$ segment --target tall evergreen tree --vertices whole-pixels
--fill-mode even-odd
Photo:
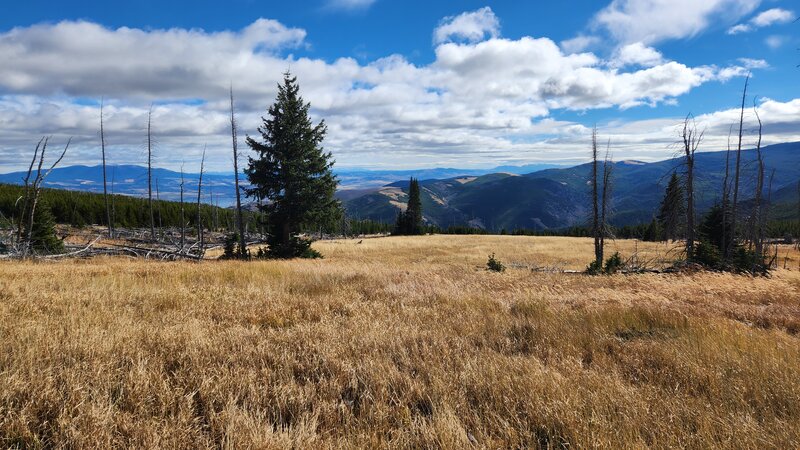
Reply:
[[[394,234],[399,235],[418,235],[423,234],[423,221],[422,206],[420,194],[420,189],[418,179],[410,178],[407,207],[405,211],[398,214],[397,222],[395,227]]]
[[[659,213],[657,219],[663,231],[664,239],[671,241],[681,238],[684,221],[685,213],[685,202],[683,189],[677,173],[673,172],[660,205]]]
[[[331,153],[324,151],[321,144],[326,133],[326,126],[323,120],[314,127],[309,117],[310,104],[305,102],[299,94],[297,79],[287,72],[282,83],[278,85],[278,93],[275,103],[268,108],[268,117],[262,117],[263,123],[258,129],[263,141],[258,141],[248,136],[246,142],[257,156],[250,158],[245,172],[252,187],[245,190],[249,197],[267,200],[261,207],[266,216],[269,227],[267,237],[268,248],[267,257],[288,258],[312,255],[309,241],[298,236],[302,228],[313,228],[340,212],[340,204],[333,196],[338,182],[332,171],[333,162]]]

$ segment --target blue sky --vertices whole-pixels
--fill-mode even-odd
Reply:
[[[800,68],[798,6],[786,0],[618,0],[607,2],[322,0],[290,3],[251,0],[91,2],[29,0],[5,6],[0,25],[0,131],[0,172],[17,170],[39,135],[76,139],[71,164],[96,162],[98,99],[105,96],[112,161],[136,164],[141,159],[143,119],[150,104],[154,102],[159,165],[172,168],[196,159],[204,144],[209,144],[212,171],[228,167],[224,97],[226,85],[235,84],[243,133],[254,133],[260,116],[274,97],[275,84],[287,67],[296,73],[316,119],[325,118],[330,127],[326,144],[342,167],[397,168],[448,166],[471,167],[538,162],[578,162],[584,159],[590,128],[597,123],[601,136],[610,137],[616,158],[659,159],[672,155],[676,121],[691,111],[708,131],[706,150],[722,149],[746,73],[753,72],[751,94],[759,98],[769,143],[800,139]]]

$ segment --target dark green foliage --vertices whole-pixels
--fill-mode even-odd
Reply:
[[[495,254],[493,252],[489,257],[487,263],[487,270],[497,272],[505,272],[505,267],[500,261],[495,258]]]
[[[34,215],[34,219],[32,228],[30,232],[31,250],[36,253],[41,254],[54,254],[64,252],[64,245],[62,240],[56,235],[55,228],[56,222],[48,204],[40,201],[37,206]]]
[[[653,219],[647,227],[642,235],[641,240],[649,242],[655,242],[660,241],[663,234],[663,232],[659,223],[656,219]]]
[[[297,236],[304,228],[313,229],[339,220],[341,209],[338,202],[334,197],[337,181],[332,172],[333,161],[331,153],[323,151],[321,144],[327,131],[324,121],[314,126],[309,117],[310,104],[305,102],[300,95],[296,79],[286,72],[282,85],[278,85],[278,93],[275,103],[268,108],[268,117],[263,117],[262,126],[258,128],[262,142],[248,136],[246,142],[257,156],[249,159],[249,166],[244,170],[252,187],[245,190],[248,197],[264,199],[267,203],[260,207],[266,217],[267,227],[268,257],[287,258],[310,256],[310,242]]]
[[[729,237],[732,236],[730,219],[724,221],[724,215],[721,206],[714,206],[704,217],[700,223],[699,230],[699,239],[695,246],[694,261],[706,267],[717,270],[765,274],[769,269],[764,255],[760,255],[754,251],[736,243]],[[732,249],[731,254],[727,261],[722,257],[725,243],[723,235]],[[726,226],[728,231],[724,230]]]
[[[695,245],[694,261],[697,263],[709,268],[719,268],[722,264],[722,258],[720,250],[718,247],[707,240],[701,238]]]
[[[617,272],[623,268],[624,262],[618,252],[615,252],[613,255],[606,259],[603,269],[604,274],[613,274]]]
[[[242,255],[244,255],[244,259],[249,259],[249,252],[246,248],[244,252],[240,251],[240,242],[238,233],[234,232],[227,235],[224,242],[223,247],[223,255],[221,255],[219,259],[242,259]]]
[[[618,272],[623,269],[625,264],[621,256],[618,252],[616,252],[605,260],[604,264],[598,264],[597,261],[592,261],[586,269],[586,273],[590,275],[599,275],[603,274],[610,275]]]
[[[56,223],[80,227],[92,224],[106,225],[105,205],[102,194],[47,188],[41,189],[40,200],[49,204]],[[132,228],[149,227],[149,211],[147,205],[147,199],[122,195],[112,195],[108,201],[113,204],[115,228]],[[9,219],[19,217],[21,207],[17,200],[24,192],[24,187],[15,185],[0,184],[0,214]],[[154,200],[154,212],[157,222],[166,227],[180,227],[180,206],[178,202]],[[203,224],[213,224],[215,215],[224,229],[227,223],[233,223],[233,210],[225,208],[218,208],[204,203],[201,207]],[[189,228],[196,227],[196,205],[186,204],[186,214]],[[255,215],[245,212],[245,222],[255,221]]]
[[[590,275],[598,275],[602,274],[603,270],[602,264],[600,264],[595,260],[588,265],[588,266],[586,270],[586,273]]]
[[[658,221],[663,231],[664,240],[676,240],[681,238],[684,234],[686,209],[683,188],[677,173],[673,172],[660,205],[658,216]]]
[[[720,205],[714,205],[703,218],[700,222],[698,229],[698,234],[699,240],[703,240],[707,242],[717,249],[720,255],[723,254],[727,240],[728,249],[733,247],[733,238],[732,225],[730,219],[725,220],[723,209]]]
[[[417,235],[424,234],[422,207],[419,184],[418,180],[412,177],[409,183],[408,201],[406,210],[398,214],[396,225],[393,234],[398,235]]]

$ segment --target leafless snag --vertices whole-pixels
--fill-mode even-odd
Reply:
[[[758,139],[756,149],[756,153],[758,166],[757,171],[757,179],[754,203],[752,236],[753,236],[755,251],[759,257],[763,257],[763,248],[765,229],[765,218],[762,209],[762,200],[764,184],[765,167],[764,162],[763,155],[761,150],[762,134],[763,125],[757,110],[756,100],[754,100],[753,110],[758,122]]]
[[[742,97],[738,135],[738,142],[735,167],[733,198],[731,224],[731,231],[733,235],[731,238],[731,243],[735,243],[736,239],[737,225],[737,213],[739,189],[742,141],[743,135],[744,112],[748,85],[750,75],[748,74],[745,81]],[[730,256],[730,250],[729,250],[725,254]],[[727,241],[724,246],[728,246]]]
[[[23,206],[19,218],[16,242],[17,248],[21,245],[24,238],[25,225],[25,219],[29,204],[31,200],[31,196],[32,192],[30,184],[30,179],[32,171],[38,157],[40,149],[43,144],[46,145],[46,139],[44,136],[37,144],[35,151],[25,178],[24,177]]]
[[[199,248],[199,255],[202,257],[204,254],[204,241],[201,207],[202,184],[204,169],[204,162],[206,153],[206,149],[204,146],[201,162],[200,172],[198,181],[197,204],[197,236]]]
[[[155,240],[155,228],[152,195],[152,135],[151,131],[152,113],[152,103],[148,111],[147,131],[148,173],[148,201],[150,221],[150,228],[151,240]]]
[[[184,170],[182,164],[181,169],[180,196],[180,212],[181,216],[180,237],[180,251],[182,252],[185,247],[185,229],[186,221],[185,217],[184,196]]]
[[[28,256],[31,249],[32,239],[32,233],[36,209],[41,191],[41,187],[43,183],[52,171],[63,159],[71,143],[71,138],[69,139],[60,156],[44,174],[42,171],[47,145],[49,139],[45,137],[39,156],[39,160],[36,177],[33,182],[32,189],[32,197],[28,220],[28,224],[26,233],[26,239],[22,253],[23,258]]]
[[[606,153],[603,164],[602,194],[601,203],[600,234],[600,260],[602,261],[604,252],[605,238],[609,233],[608,224],[607,220],[609,211],[611,184],[611,178],[613,166],[610,156],[610,139],[607,145]]]
[[[236,224],[238,229],[239,239],[239,257],[243,259],[247,256],[246,250],[245,227],[242,214],[241,195],[239,183],[238,154],[237,124],[235,117],[235,108],[233,91],[231,85],[230,92],[230,117],[232,141],[235,185],[236,205]]]
[[[592,192],[592,209],[593,213],[592,224],[592,232],[594,243],[595,265],[601,268],[603,260],[603,251],[600,224],[598,177],[598,155],[597,132],[597,127],[595,126],[592,132],[592,172],[591,176]]]
[[[111,220],[111,215],[107,187],[106,153],[104,131],[104,119],[103,115],[104,111],[104,99],[101,99],[100,112],[100,127],[101,149],[102,160],[103,182],[103,191],[106,213],[106,217],[108,228],[108,234],[110,238],[113,237],[113,224]]]
[[[686,255],[687,261],[692,261],[694,257],[695,229],[694,173],[695,159],[695,154],[704,136],[704,132],[698,132],[696,124],[693,116],[689,113],[684,121],[682,133],[683,149],[687,173],[686,180],[686,191],[687,197],[686,220],[687,225],[686,240]]]

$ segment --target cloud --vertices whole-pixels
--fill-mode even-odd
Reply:
[[[782,24],[790,22],[794,19],[794,13],[791,11],[779,8],[773,8],[762,12],[757,15],[744,24],[743,23],[737,24],[727,30],[727,34],[733,35],[753,31],[756,29],[766,27],[775,24]]]
[[[376,0],[327,0],[326,7],[330,9],[351,11],[367,9],[374,4]]]
[[[615,40],[623,44],[639,42],[648,45],[667,40],[688,38],[699,34],[715,23],[734,21],[751,12],[760,4],[760,0],[614,0],[611,4],[596,14],[592,21],[593,28],[606,30]]]
[[[774,35],[770,35],[765,40],[765,44],[770,48],[774,50],[780,48],[787,40],[786,36]]]
[[[568,53],[576,53],[581,52],[600,43],[601,39],[595,36],[580,35],[573,38],[561,41],[560,45],[563,50]]]
[[[493,38],[498,36],[500,31],[500,22],[489,6],[474,11],[470,12],[465,12],[456,16],[450,16],[443,19],[435,30],[433,40],[435,44],[440,44],[448,41],[457,40],[461,40],[469,42],[477,42],[483,40],[487,35]]]
[[[637,65],[646,67],[650,67],[658,65],[662,63],[664,59],[661,53],[651,47],[650,48],[639,42],[623,46],[616,51],[612,58],[612,65],[619,67],[623,67],[629,65]]]
[[[155,101],[154,132],[159,144],[156,151],[158,166],[177,168],[183,160],[193,161],[207,142],[209,170],[225,170],[230,167],[227,98],[230,82],[234,85],[242,134],[255,132],[266,107],[275,99],[277,81],[288,67],[298,77],[304,98],[311,102],[314,121],[324,117],[330,128],[324,145],[333,152],[340,166],[389,165],[395,166],[457,164],[464,165],[500,161],[566,158],[570,152],[547,154],[541,150],[542,134],[574,135],[580,124],[554,121],[552,111],[622,108],[670,103],[702,84],[737,76],[755,65],[749,60],[732,67],[690,66],[674,61],[664,61],[656,51],[640,43],[621,48],[620,59],[627,65],[614,67],[592,53],[569,53],[547,38],[464,40],[443,43],[435,47],[435,60],[419,66],[396,54],[363,63],[350,58],[328,61],[287,54],[305,48],[306,32],[263,18],[238,31],[110,29],[90,22],[66,22],[20,27],[0,34],[0,130],[0,158],[4,170],[13,170],[39,135],[51,134],[60,139],[75,136],[75,145],[65,164],[97,163],[99,107],[89,99],[107,98],[106,127],[112,163],[142,162],[147,107]]]

